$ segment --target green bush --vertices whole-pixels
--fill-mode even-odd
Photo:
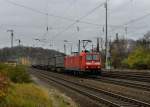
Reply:
[[[20,65],[21,66],[17,66],[11,69],[9,69],[9,73],[8,74],[10,75],[8,75],[13,82],[18,83],[26,83],[31,82],[29,74],[27,73],[27,69],[25,67]]]
[[[0,72],[3,73],[8,76],[8,77],[12,82],[17,83],[26,83],[31,82],[30,76],[29,75],[27,72],[27,68],[26,67],[21,65],[13,66],[8,65],[4,64],[0,64]]]
[[[138,48],[136,49],[129,55],[127,59],[126,59],[122,62],[123,64],[128,66],[129,68],[136,69],[149,69],[150,67],[150,50],[141,48]]]

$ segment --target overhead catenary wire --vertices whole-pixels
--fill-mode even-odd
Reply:
[[[0,25],[0,30],[4,28],[7,28],[7,27],[20,28],[21,29],[27,28],[30,29],[30,28],[36,28],[37,29],[43,28],[44,30],[45,26],[17,25],[17,24],[2,24]],[[61,30],[61,29],[64,29],[64,27],[49,27],[49,30],[54,30],[55,31],[55,30]],[[95,26],[95,27],[93,27],[91,26],[91,29],[101,29],[100,27],[103,27],[104,25]],[[118,27],[122,27],[123,28],[122,26],[110,25],[109,27],[111,27],[111,28],[118,28]],[[88,27],[79,27],[83,29],[88,29]],[[137,27],[132,27],[132,28],[136,29]],[[96,27],[96,28],[95,27]],[[131,27],[130,27],[131,28]],[[139,27],[138,28],[139,28]]]
[[[47,15],[47,14],[47,13],[41,11],[27,6],[20,4],[10,0],[3,0],[13,5],[15,5],[29,10],[43,15]],[[57,18],[66,20],[71,21],[78,21],[78,23],[82,23],[94,25],[99,26],[104,26],[102,25],[93,23],[85,21],[81,21],[80,19],[80,21],[70,18],[57,15],[52,14],[48,14],[48,15],[49,16]],[[147,17],[150,16],[150,13],[148,13],[144,15],[137,18],[131,20],[127,22],[122,24],[123,25],[112,25],[113,28],[117,28],[118,27],[119,28],[121,26],[128,25],[132,23],[134,23]],[[97,7],[93,9],[93,11],[97,8],[99,7]]]
[[[144,15],[137,18],[131,20],[123,24],[124,25],[128,25],[134,23],[143,19],[149,16],[150,16],[150,13],[148,13]]]
[[[146,17],[150,16],[150,13],[148,13],[142,16],[140,16],[134,19],[128,21],[120,25],[117,26],[122,26],[123,28],[123,26],[127,27],[129,25],[137,22],[144,19],[144,18],[148,18]],[[114,28],[114,30],[119,28],[121,27],[116,28],[118,27]]]
[[[105,26],[101,24],[98,24],[86,21],[81,20],[79,21],[75,19],[70,18],[57,15],[51,14],[52,13],[43,12],[39,10],[26,6],[15,2],[10,0],[4,0],[7,2],[13,5],[24,8],[33,12],[38,13],[42,15],[48,16],[47,15],[51,17],[53,17],[64,20],[73,22],[76,21],[79,23],[87,24],[95,26]],[[109,25],[109,26],[114,28],[115,27],[120,27],[117,25]],[[11,25],[14,26],[19,26],[17,25]],[[94,10],[97,8],[92,9]]]
[[[48,3],[49,4],[48,0],[46,0],[46,11],[47,11],[46,15],[47,13],[46,18],[46,24],[47,22],[46,30],[48,34],[49,32],[49,15],[48,17],[49,13],[49,10],[48,12],[49,8],[49,7]]]
[[[113,11],[113,13],[119,10],[120,9],[124,9],[129,8],[128,5],[131,4],[132,0],[127,0],[127,2],[121,5],[117,8],[111,10],[112,13]]]
[[[45,0],[45,7],[46,17],[46,21],[45,25],[46,23],[45,27],[44,32],[42,37],[44,38],[44,37],[49,35],[49,28],[50,30],[49,23],[49,1],[47,0]]]
[[[79,18],[75,21],[69,25],[63,30],[59,32],[55,35],[52,37],[56,37],[55,38],[69,29],[70,29],[70,27],[81,21],[83,19],[91,14],[101,7],[104,6],[104,2],[102,3],[88,12],[86,14]]]
[[[35,9],[31,7],[20,4],[10,0],[3,0],[6,2],[16,6],[21,7],[36,13],[40,13],[39,14],[47,16],[48,15],[48,16],[57,18],[62,20],[71,21],[72,22],[77,20],[75,19],[70,18],[57,15],[55,15],[50,13],[46,14],[48,13],[41,11],[37,9]],[[81,21],[77,23],[91,24],[89,25],[101,26],[101,25],[93,23],[86,21]]]
[[[49,16],[61,19],[71,21],[71,22],[82,23],[88,24],[96,26],[104,26],[102,25],[96,24],[91,22],[81,21],[83,20],[78,20],[70,18],[57,15],[51,14],[47,15]],[[109,27],[116,28],[117,29],[121,27],[119,26],[125,27],[123,26],[127,27],[126,26],[141,20],[149,16],[150,16],[150,13],[149,13],[147,14],[146,14],[137,18],[131,20],[127,22],[122,24],[123,25],[114,25],[110,26],[109,24]],[[13,0],[3,0],[6,1],[14,5],[25,8],[34,12],[44,15],[48,14],[46,13],[41,11],[27,6],[20,4],[17,3],[12,1]],[[15,24],[14,26],[16,26]]]
[[[64,17],[66,13],[71,9],[69,8],[72,8],[78,0],[72,0],[74,1],[68,4],[70,5],[66,7],[66,9],[62,12],[62,14],[63,12],[62,17]],[[53,24],[54,24],[58,21],[56,19]],[[67,0],[68,2],[67,3],[71,0]]]
[[[127,28],[128,25],[132,24],[144,19],[145,18],[149,16],[150,16],[150,13],[148,13],[144,15],[137,18],[131,20],[120,25],[117,25],[121,27],[114,27],[112,28],[112,32],[116,30],[116,29],[125,28],[123,29]],[[134,28],[134,27],[133,26],[133,28]],[[135,28],[136,28],[136,27],[135,26]]]
[[[47,24],[46,29],[46,33],[44,33],[43,37],[43,39],[45,35],[48,36],[49,36],[49,30],[55,29],[53,27],[49,27],[49,1],[48,0],[44,0],[46,1],[46,7],[45,5],[47,14],[46,17]],[[69,10],[68,9],[69,8],[73,6],[74,4],[74,0],[73,3],[70,4],[68,8],[67,8],[67,10],[64,11],[64,13]],[[57,22],[57,20],[53,23],[53,24]],[[62,15],[62,17],[63,17],[63,16]]]
[[[122,24],[118,25],[120,27],[112,27],[112,30],[111,31],[113,32],[117,29],[124,29],[126,33],[126,29],[127,29],[131,28],[129,29],[134,28],[135,29],[137,27],[129,27],[130,24],[133,24],[146,18],[149,16],[150,16],[150,13],[147,13],[143,15],[130,20]],[[133,9],[131,9],[132,15],[134,12],[132,12]],[[130,2],[133,2],[133,0],[130,0]],[[131,7],[133,7],[132,5]]]

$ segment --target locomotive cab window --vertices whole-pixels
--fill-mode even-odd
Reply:
[[[86,55],[86,60],[88,61],[95,60],[99,60],[98,55]]]

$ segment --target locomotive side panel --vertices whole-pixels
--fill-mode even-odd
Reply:
[[[80,55],[72,56],[67,56],[65,59],[65,65],[66,69],[72,70],[70,72],[72,71],[73,73],[77,72],[76,73],[80,72],[78,73],[93,75],[91,74],[97,75],[101,74],[101,59],[99,54],[97,53],[91,53],[81,52]]]
[[[80,56],[69,56],[65,57],[65,69],[68,70],[80,70]]]

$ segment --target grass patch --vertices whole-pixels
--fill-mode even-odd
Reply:
[[[27,67],[22,65],[13,66],[4,64],[0,64],[0,107],[73,107],[70,102],[69,102],[59,94],[52,91],[49,91],[40,87],[35,84],[33,84],[30,76],[27,71]]]
[[[27,72],[27,67],[22,65],[12,66],[5,64],[0,64],[0,73],[7,75],[10,80],[15,83],[27,83],[31,82],[31,80],[29,74]]]
[[[37,86],[33,84],[11,84],[11,85],[8,90],[8,94],[5,98],[5,101],[4,102],[0,104],[0,107],[52,107],[52,103],[51,99],[47,90],[40,88]]]

